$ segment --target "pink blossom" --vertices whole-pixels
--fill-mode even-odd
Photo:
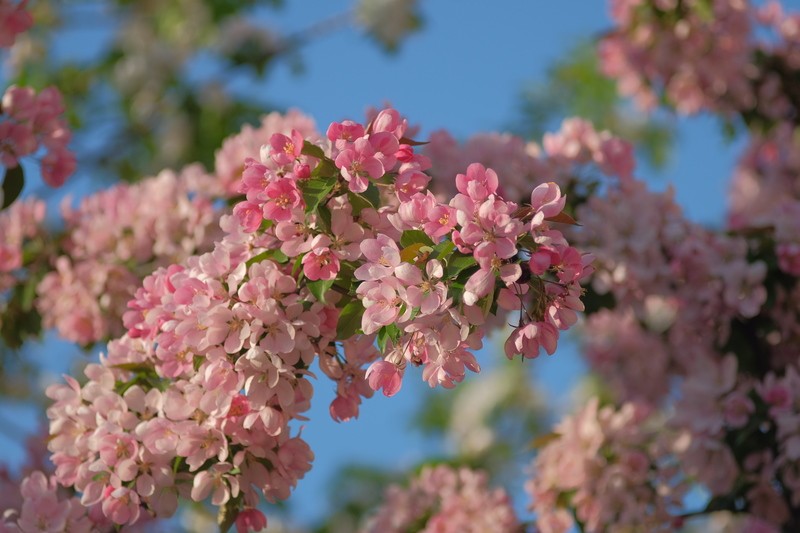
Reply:
[[[335,279],[339,271],[340,265],[338,257],[329,247],[331,243],[330,239],[325,235],[318,235],[311,241],[311,249],[303,258],[302,262],[304,275],[310,280],[328,280]]]
[[[344,150],[336,157],[335,162],[337,168],[341,169],[342,175],[349,185],[350,190],[357,193],[363,192],[367,189],[368,183],[368,178],[376,179],[381,177],[385,171],[384,166],[377,157],[374,149],[367,138],[359,138],[349,147]]]
[[[531,205],[534,215],[531,221],[531,229],[533,230],[542,224],[546,218],[553,217],[563,211],[567,197],[561,195],[560,189],[557,184],[550,182],[536,187],[531,194]]]
[[[515,330],[505,343],[505,350],[506,356],[510,359],[519,353],[525,358],[534,358],[538,356],[542,347],[550,355],[554,354],[559,336],[557,328],[548,322],[531,322]]]
[[[237,533],[246,533],[260,531],[267,528],[267,518],[262,512],[254,508],[245,508],[239,512],[235,521]]]
[[[268,220],[278,221],[289,221],[292,217],[292,210],[298,208],[304,207],[303,197],[294,181],[288,178],[281,178],[269,183],[265,191],[266,200],[263,206],[263,217]]]
[[[290,137],[277,132],[271,136],[269,142],[271,149],[271,158],[279,165],[283,166],[291,164],[300,157],[303,147],[304,142],[302,134],[296,130],[292,130]]]
[[[458,174],[456,177],[456,186],[459,192],[465,195],[475,202],[481,202],[497,191],[498,185],[498,178],[496,173],[492,169],[487,169],[482,165],[478,163],[473,163],[467,169],[466,174]]]
[[[103,513],[116,524],[132,524],[138,521],[140,514],[140,500],[138,495],[135,491],[122,487],[114,489],[104,497],[102,504]]]
[[[382,389],[385,396],[390,397],[397,393],[400,389],[402,385],[402,373],[396,365],[387,361],[376,361],[367,369],[366,376],[371,388],[376,391]]]

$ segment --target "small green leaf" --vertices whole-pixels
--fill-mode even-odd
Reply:
[[[322,231],[327,233],[331,233],[331,229],[332,215],[330,210],[324,205],[320,205],[317,210],[317,225]]]
[[[378,330],[378,334],[376,340],[379,349],[382,353],[386,351],[386,346],[390,340],[395,346],[402,333],[400,329],[394,324],[390,324],[383,327]]]
[[[331,192],[337,183],[337,179],[332,177],[321,177],[305,181],[299,182],[299,187],[302,191],[304,200],[306,205],[305,212],[308,213],[315,211],[320,204]]]
[[[257,255],[253,257],[246,261],[246,266],[248,267],[256,263],[262,262],[266,260],[271,260],[277,263],[283,264],[288,262],[289,258],[279,249],[275,249],[271,250],[268,250]]]
[[[477,264],[473,256],[469,255],[465,255],[455,251],[447,261],[447,265],[445,273],[445,277],[450,278],[455,278],[463,271],[477,265]]]
[[[4,209],[11,205],[19,196],[24,186],[24,172],[20,164],[15,167],[6,169],[5,176],[2,184],[3,200],[2,206],[0,209]]]
[[[327,292],[333,285],[335,280],[331,279],[332,280],[323,280],[307,281],[306,285],[314,297],[320,302],[325,303],[325,296]]]
[[[357,299],[352,299],[341,311],[337,325],[337,340],[345,340],[351,337],[357,333],[361,326],[362,317],[365,310],[361,301]]]
[[[310,156],[322,160],[326,159],[324,152],[320,147],[306,140],[304,143],[301,153],[304,155]]]
[[[361,194],[352,192],[348,192],[348,199],[353,208],[353,216],[359,216],[362,210],[366,208],[377,208],[368,198]]]
[[[368,200],[373,207],[377,209],[381,205],[380,192],[378,188],[374,183],[370,182],[367,188],[361,195]]]
[[[400,240],[401,247],[408,247],[417,243],[433,247],[435,243],[433,241],[424,231],[418,230],[407,230],[402,233]]]
[[[121,364],[112,365],[112,368],[114,368],[136,373],[143,373],[154,372],[154,368],[152,366],[142,363],[119,363]]]
[[[385,327],[381,327],[378,331],[376,339],[377,346],[380,353],[386,353],[386,346],[389,339],[388,331]]]
[[[446,261],[450,256],[455,249],[454,243],[448,239],[440,243],[434,247],[429,257],[431,259],[437,259],[441,261]]]
[[[311,179],[321,178],[338,177],[339,171],[334,162],[326,158],[321,160],[319,164],[315,167],[311,174]]]

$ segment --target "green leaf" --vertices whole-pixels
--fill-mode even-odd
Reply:
[[[418,230],[407,230],[402,233],[400,240],[401,246],[405,248],[418,243],[433,247],[435,243],[433,241],[424,231]]]
[[[324,152],[320,147],[306,140],[304,143],[301,153],[304,155],[310,156],[322,160],[326,159]]]
[[[383,327],[378,330],[376,340],[378,348],[381,354],[386,352],[386,346],[389,338],[387,328]]]
[[[4,209],[11,205],[19,196],[24,186],[24,172],[20,164],[15,167],[6,169],[5,175],[2,186],[3,197],[3,201],[1,209]]]
[[[313,296],[320,302],[325,303],[325,296],[327,292],[333,285],[335,280],[331,279],[332,280],[323,280],[307,281],[306,284]]]
[[[402,332],[400,330],[395,324],[390,324],[379,329],[377,337],[377,341],[378,347],[381,352],[385,352],[388,341],[392,340],[392,343],[396,345],[399,338]]]
[[[361,193],[363,197],[367,199],[373,207],[377,209],[381,205],[380,192],[378,188],[374,183],[370,182],[366,190],[362,193]]]
[[[362,210],[366,208],[377,208],[378,204],[372,202],[365,194],[369,191],[369,187],[364,195],[357,193],[352,192],[348,192],[348,199],[353,208],[353,216],[359,216]],[[369,184],[373,187],[375,185]]]
[[[469,255],[465,255],[455,251],[448,260],[445,272],[445,277],[450,278],[455,278],[464,270],[477,265],[477,264],[473,256]]]
[[[311,173],[311,179],[321,178],[325,178],[338,177],[339,171],[334,162],[329,159],[325,158],[320,161],[320,162]]]
[[[432,251],[428,259],[437,259],[441,261],[446,261],[450,256],[455,249],[454,243],[448,239],[440,243],[433,248],[433,253]]]
[[[332,215],[330,210],[324,205],[320,205],[317,210],[317,225],[322,231],[327,233],[331,233],[331,225]]]
[[[119,363],[121,364],[112,365],[112,368],[114,368],[136,373],[155,373],[153,367],[144,363]]]
[[[253,257],[246,261],[246,266],[248,267],[256,263],[262,262],[266,260],[271,260],[277,263],[283,264],[288,262],[289,258],[279,249],[275,249],[271,250],[268,250],[257,255]]]
[[[337,325],[337,340],[345,340],[351,337],[357,333],[361,326],[362,317],[365,310],[362,303],[359,299],[352,299],[341,311]]]
[[[329,177],[320,177],[298,183],[303,195],[306,206],[305,211],[307,213],[315,211],[320,204],[331,193],[337,182],[337,178]]]

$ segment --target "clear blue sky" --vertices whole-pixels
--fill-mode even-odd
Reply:
[[[547,67],[560,58],[579,40],[590,38],[610,27],[604,1],[569,0],[557,1],[543,0],[482,2],[465,0],[429,0],[423,4],[425,27],[406,41],[395,56],[388,57],[357,31],[349,29],[319,38],[301,51],[306,73],[297,76],[284,63],[276,67],[265,84],[257,89],[260,99],[281,107],[297,107],[314,117],[323,130],[331,120],[361,118],[366,107],[390,102],[426,132],[445,127],[461,138],[482,131],[499,130],[514,120],[518,94],[524,83],[543,79]],[[373,464],[408,465],[425,456],[430,449],[439,450],[439,444],[425,441],[408,431],[408,417],[417,407],[423,385],[413,372],[408,373],[402,393],[391,399],[376,397],[363,405],[359,421],[339,425],[329,419],[327,411],[333,388],[325,378],[319,380],[311,420],[302,432],[316,453],[315,467],[301,483],[292,500],[298,522],[307,524],[327,511],[325,487],[338,464],[356,458]],[[716,122],[705,117],[679,121],[679,138],[671,164],[656,176],[644,168],[638,174],[660,189],[673,182],[679,201],[692,219],[709,224],[721,224],[725,201],[725,185],[739,147],[724,144]],[[284,9],[276,14],[265,12],[264,20],[284,32],[299,31],[314,22],[346,10],[351,3],[340,0],[287,0]],[[561,392],[580,367],[573,349],[534,362],[534,372],[550,394]],[[44,344],[39,354],[54,373],[65,371],[75,350],[53,341]],[[0,435],[0,445],[6,460],[19,461],[19,448]],[[0,410],[31,428],[29,410]],[[800,10],[798,1],[783,3]]]

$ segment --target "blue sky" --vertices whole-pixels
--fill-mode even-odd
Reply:
[[[581,40],[596,36],[610,26],[604,1],[497,0],[493,2],[429,0],[422,5],[425,24],[421,32],[411,36],[394,56],[387,57],[362,34],[351,28],[320,37],[302,50],[305,73],[296,76],[286,64],[277,65],[263,86],[240,85],[262,101],[281,107],[296,107],[314,117],[323,131],[329,122],[346,118],[362,119],[365,108],[389,102],[423,128],[423,133],[445,127],[461,138],[483,131],[495,131],[514,121],[519,92],[525,82],[542,80],[547,68]],[[319,380],[311,420],[302,432],[316,453],[315,467],[301,483],[292,500],[298,522],[307,524],[326,512],[326,486],[337,466],[356,457],[369,463],[401,466],[413,464],[432,450],[441,451],[440,443],[425,440],[408,430],[408,419],[418,406],[424,384],[410,372],[400,394],[391,400],[378,396],[363,405],[361,420],[339,425],[329,419],[327,411],[333,388],[325,378]],[[725,203],[725,185],[742,143],[725,144],[716,121],[706,116],[678,120],[678,140],[670,165],[658,174],[643,168],[638,174],[659,189],[673,183],[680,203],[692,219],[710,225],[721,225]],[[340,0],[289,0],[280,12],[265,11],[261,19],[283,32],[299,31],[314,22],[347,10],[351,3]],[[574,349],[563,350],[554,356],[535,361],[532,370],[549,395],[558,395],[582,368]],[[55,374],[65,371],[76,350],[52,340],[30,350]],[[0,434],[0,447],[8,460],[19,461],[20,448]],[[19,419],[21,424],[31,427],[31,410],[5,409],[0,414]],[[783,3],[798,10],[800,1]],[[483,358],[497,355],[483,352]]]

